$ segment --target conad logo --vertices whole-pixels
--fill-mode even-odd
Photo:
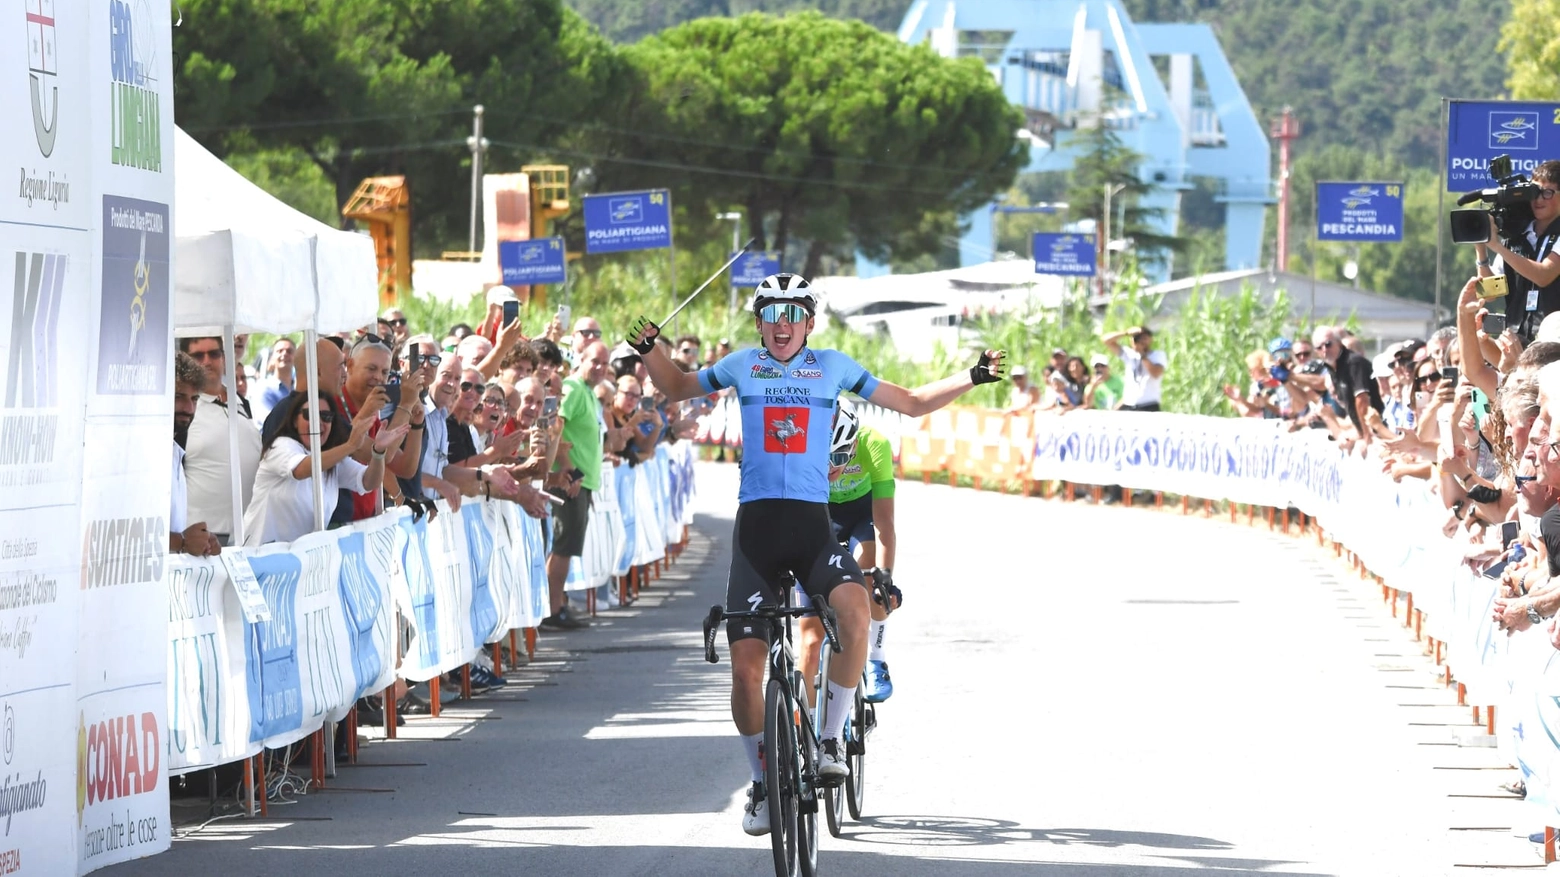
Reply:
[[[139,717],[132,715],[107,719],[88,728],[81,713],[78,722],[77,806],[79,827],[85,806],[154,790],[158,782],[161,750],[159,727],[153,712],[143,712]]]

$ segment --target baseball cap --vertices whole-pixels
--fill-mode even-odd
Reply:
[[[1022,376],[1026,376],[1028,372],[1027,368],[1022,365],[1018,365],[1011,368],[1010,375],[1014,377]]]
[[[1285,337],[1277,337],[1270,342],[1267,348],[1269,354],[1275,354],[1281,350],[1292,350],[1292,341]]]
[[[511,301],[519,301],[518,297],[512,289],[503,285],[497,285],[488,289],[486,297],[488,305],[501,305],[506,302]]]
[[[1110,361],[1108,357],[1102,354],[1094,354],[1091,358],[1091,367],[1106,365],[1108,366]]]
[[[1373,365],[1372,378],[1386,378],[1391,376],[1394,359],[1394,354],[1389,351],[1378,355],[1372,359]]]

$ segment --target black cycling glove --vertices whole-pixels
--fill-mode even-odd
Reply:
[[[648,355],[654,347],[655,341],[659,334],[660,328],[647,317],[640,315],[634,321],[625,341],[641,355]],[[642,340],[636,342],[634,338],[642,335]]]
[[[973,385],[978,385],[1000,381],[1005,378],[1005,351],[996,351],[994,356],[991,351],[984,351],[980,356],[977,365],[971,368],[969,373]]]

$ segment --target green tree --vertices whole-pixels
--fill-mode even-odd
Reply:
[[[1112,190],[1110,228],[1112,237],[1132,239],[1135,256],[1143,263],[1161,263],[1173,252],[1186,246],[1182,238],[1159,233],[1150,223],[1164,219],[1164,210],[1142,206],[1141,199],[1155,191],[1156,186],[1139,178],[1137,170],[1144,162],[1144,156],[1128,148],[1112,130],[1102,123],[1078,129],[1069,145],[1078,153],[1069,176],[1065,199],[1069,206],[1067,216],[1069,221],[1092,219],[1100,229],[1107,186]]]
[[[526,144],[530,150],[560,141],[583,120],[605,114],[625,90],[624,69],[607,40],[558,0],[405,0],[398,2],[307,3],[302,0],[184,0],[184,24],[173,32],[177,67],[176,111],[181,125],[219,155],[267,150],[305,155],[324,173],[339,207],[365,176],[405,173],[414,195],[414,241],[421,254],[465,246],[470,153],[466,145],[473,104],[485,104],[487,137]],[[517,157],[520,147],[494,150],[495,160]]]
[[[622,43],[632,43],[642,38],[696,18],[734,16],[750,12],[785,13],[795,11],[813,10],[832,18],[861,20],[884,32],[896,32],[912,0],[634,0],[568,0],[571,6],[594,24],[612,41]]]
[[[1560,56],[1557,52],[1557,39],[1560,35],[1560,18],[1556,17],[1555,3],[1544,0],[1513,0],[1511,14],[1501,28],[1499,48],[1509,59],[1507,65],[1507,84],[1514,99],[1549,100],[1560,96]]]
[[[984,204],[1009,185],[1028,152],[1014,136],[1023,119],[976,59],[948,60],[921,46],[908,46],[862,23],[829,20],[813,12],[777,17],[754,13],[735,18],[701,18],[646,39],[624,50],[639,82],[614,127],[594,131],[599,189],[670,184],[683,205],[701,205],[709,213],[742,206],[752,236],[783,252],[802,240],[806,255],[793,263],[813,274],[827,254],[842,258],[857,249],[876,258],[912,256],[928,246],[926,214],[960,215]]]

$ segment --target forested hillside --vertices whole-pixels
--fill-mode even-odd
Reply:
[[[1432,167],[1438,154],[1438,111],[1440,97],[1490,98],[1502,95],[1506,67],[1497,47],[1501,24],[1511,16],[1510,0],[1251,0],[1122,0],[1135,21],[1201,21],[1213,25],[1255,109],[1265,122],[1287,105],[1294,107],[1303,124],[1302,148],[1330,144],[1355,147],[1412,167]],[[569,0],[570,4],[614,42],[630,42],[691,18],[758,11],[777,12],[813,8],[831,17],[856,17],[882,30],[896,31],[911,0]]]

